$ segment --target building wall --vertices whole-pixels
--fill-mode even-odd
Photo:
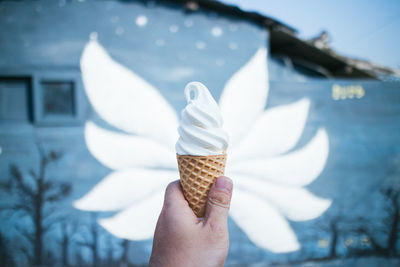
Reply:
[[[87,96],[81,75],[80,64],[82,52],[90,40],[96,40],[114,60],[152,85],[178,114],[185,104],[183,89],[187,82],[197,79],[207,85],[218,100],[228,80],[246,65],[260,47],[268,49],[268,32],[247,21],[201,9],[195,12],[187,12],[178,4],[170,2],[136,1],[0,1],[0,206],[0,228],[2,239],[8,242],[12,257],[20,266],[30,262],[21,249],[25,248],[32,255],[33,247],[21,233],[21,229],[32,230],[33,224],[15,204],[21,187],[10,183],[12,175],[10,168],[13,163],[22,174],[24,181],[34,188],[29,171],[39,172],[40,168],[40,151],[53,151],[62,153],[62,157],[48,165],[45,178],[56,183],[53,190],[58,191],[62,183],[72,187],[72,192],[54,203],[48,203],[46,208],[55,208],[52,218],[57,217],[45,236],[46,260],[49,265],[62,262],[62,237],[70,236],[68,260],[71,265],[95,264],[92,250],[88,245],[94,240],[93,230],[98,231],[98,266],[110,259],[110,250],[115,264],[124,262],[124,251],[129,251],[128,256],[130,263],[146,263],[151,249],[151,240],[131,241],[128,250],[124,250],[124,242],[97,225],[97,219],[113,216],[115,212],[96,213],[81,211],[73,207],[74,201],[84,196],[113,171],[102,164],[89,152],[84,134],[85,124],[92,121],[104,128],[119,133],[123,132],[110,124],[95,111]],[[333,202],[320,216],[307,220],[293,220],[284,218],[300,245],[300,249],[290,252],[274,252],[257,245],[233,219],[229,219],[231,242],[227,265],[294,261],[298,263],[308,259],[329,257],[333,231],[328,227],[339,219],[341,229],[338,233],[337,254],[341,257],[360,251],[373,256],[375,252],[368,235],[351,233],[371,220],[381,226],[387,215],[385,197],[382,193],[389,177],[398,177],[399,141],[398,134],[400,93],[398,84],[348,80],[318,80],[296,71],[290,67],[290,62],[268,56],[269,92],[266,109],[275,112],[285,110],[289,107],[305,106],[305,124],[300,130],[298,141],[286,154],[301,152],[321,129],[326,130],[328,154],[320,173],[303,188],[313,196]],[[298,114],[294,113],[289,116],[280,115],[275,126],[286,130],[280,139],[289,137]],[[313,167],[317,159],[310,157],[295,161],[297,165]],[[261,236],[269,231],[268,221],[257,228]],[[386,233],[378,231],[376,238],[384,243]],[[120,84],[116,81],[109,94],[117,93]],[[52,89],[60,94],[53,96]]]
[[[66,220],[77,221],[84,225],[91,225],[89,213],[81,212],[72,207],[72,203],[84,195],[111,171],[95,159],[88,151],[84,137],[84,125],[90,119],[109,129],[113,129],[95,113],[87,98],[82,81],[80,69],[80,59],[85,45],[92,39],[97,39],[114,60],[131,70],[154,86],[178,112],[185,104],[183,93],[184,86],[190,81],[199,80],[208,86],[217,99],[227,81],[260,47],[266,47],[268,43],[268,33],[255,25],[237,18],[222,16],[214,12],[203,10],[192,13],[185,12],[181,5],[168,2],[161,4],[150,1],[4,1],[0,2],[0,101],[2,116],[0,120],[0,171],[2,184],[7,186],[10,176],[10,167],[13,163],[20,169],[26,181],[30,181],[29,170],[38,171],[40,163],[40,150],[61,152],[63,157],[47,167],[46,179],[70,184],[73,190],[66,198],[55,204],[57,208],[56,215]],[[15,228],[16,221],[23,228],[32,229],[30,219],[21,220],[4,210],[2,214],[1,230],[14,248],[25,246],[29,252],[33,249]],[[131,243],[133,252],[131,262],[146,262],[151,248],[151,241]],[[46,238],[46,243],[55,248],[51,251],[59,262],[61,255],[59,251],[60,225],[55,223]],[[70,248],[70,263],[77,263],[81,252],[84,260],[91,262],[91,251],[74,243]],[[52,98],[46,95],[46,86],[54,82],[63,83],[63,87],[73,82],[73,89],[56,87],[62,94]],[[2,204],[5,208],[15,201],[15,194],[5,187],[0,191]],[[110,236],[102,229],[98,250],[105,251],[108,246],[103,242]],[[113,240],[116,259],[121,256],[120,239],[109,237]],[[18,251],[14,256],[16,261],[22,264],[28,260]],[[78,239],[85,236],[85,229],[79,229]],[[56,109],[67,104],[64,114]],[[45,110],[47,102],[50,104],[48,115]],[[99,214],[99,218],[107,215]]]
[[[214,13],[204,11],[191,14],[185,13],[179,5],[157,5],[152,2],[145,4],[134,1],[129,2],[117,1],[36,1],[24,3],[16,1],[5,1],[0,4],[1,19],[0,44],[0,73],[5,87],[10,86],[10,79],[18,79],[27,80],[25,97],[12,96],[15,101],[24,98],[26,111],[25,121],[3,121],[1,129],[3,138],[12,139],[2,144],[2,157],[9,157],[18,152],[12,160],[19,162],[20,157],[29,155],[33,157],[36,153],[35,142],[63,150],[78,151],[84,158],[89,157],[84,144],[82,127],[87,119],[97,117],[86,97],[80,75],[80,59],[84,46],[95,36],[111,57],[151,83],[179,111],[186,104],[182,93],[187,81],[199,80],[206,84],[218,98],[225,83],[255,52],[258,47],[267,45],[267,33],[256,26],[237,19],[222,17]],[[43,83],[49,81],[74,82],[76,89],[74,115],[55,118],[48,118],[39,111],[46,104],[43,95]],[[81,175],[83,180],[94,179],[100,175],[80,171],[76,173],[66,173],[64,178]],[[86,163],[91,171],[97,163],[89,159]],[[22,147],[15,152],[10,153],[16,145]],[[6,164],[1,166],[3,173],[7,168]],[[8,103],[10,107],[19,103]],[[63,142],[59,142],[61,132]]]

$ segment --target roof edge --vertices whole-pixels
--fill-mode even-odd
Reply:
[[[299,32],[294,28],[276,19],[264,15],[254,11],[248,11],[244,10],[237,6],[224,3],[219,1],[213,0],[174,0],[175,2],[179,2],[183,4],[186,10],[191,11],[196,11],[200,7],[204,8],[228,15],[232,15],[240,17],[254,22],[259,25],[263,27],[269,28],[278,27],[282,30],[290,34],[296,35]]]

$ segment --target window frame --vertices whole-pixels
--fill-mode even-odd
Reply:
[[[80,69],[74,69],[72,70],[54,67],[56,68],[49,70],[45,69],[41,70],[10,70],[0,69],[0,78],[9,79],[30,79],[30,99],[28,99],[30,106],[29,122],[34,126],[50,126],[48,127],[56,126],[77,126],[82,124],[84,120],[84,113],[86,104],[84,91]],[[57,115],[45,116],[43,110],[44,109],[43,88],[41,84],[43,81],[60,82],[73,82],[73,105],[73,115]]]
[[[33,77],[33,114],[35,125],[42,126],[60,126],[73,125],[80,124],[83,120],[83,88],[81,80],[81,75],[76,73],[60,72],[41,72],[39,73],[35,73]],[[42,83],[47,81],[48,82],[69,82],[73,84],[73,106],[74,110],[72,115],[54,115],[46,116],[44,113],[44,88],[42,87]]]
[[[33,122],[33,103],[32,96],[33,92],[32,83],[32,76],[27,74],[10,75],[2,73],[0,73],[0,80],[14,80],[18,81],[19,80],[24,81],[26,82],[28,86],[26,94],[27,99],[26,100],[27,110],[28,114],[27,115],[27,121],[19,121],[13,122],[15,121],[9,121],[0,119],[0,125],[7,125],[11,124],[14,125],[14,124],[18,125],[22,124],[31,123]]]

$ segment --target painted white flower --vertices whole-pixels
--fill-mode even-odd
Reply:
[[[256,245],[274,252],[287,252],[296,250],[300,247],[297,239],[287,220],[300,221],[312,219],[321,215],[331,204],[330,200],[318,198],[303,188],[316,179],[324,167],[328,154],[328,138],[324,129],[320,129],[308,144],[298,150],[292,151],[303,131],[308,113],[309,99],[303,99],[294,103],[264,110],[268,93],[267,50],[261,47],[252,58],[227,82],[219,102],[225,123],[225,128],[230,136],[230,143],[226,173],[234,180],[235,187],[230,214],[237,224]],[[104,120],[125,133],[104,129],[89,120],[85,126],[85,135],[87,146],[94,157],[113,171],[83,197],[74,203],[76,208],[89,211],[119,211],[114,216],[98,221],[102,226],[117,237],[135,240],[147,239],[152,237],[158,216],[162,206],[164,190],[168,183],[179,178],[174,147],[177,137],[178,118],[174,110],[154,87],[137,75],[112,59],[97,41],[91,40],[85,48],[81,60],[81,69],[86,92],[93,107]]]

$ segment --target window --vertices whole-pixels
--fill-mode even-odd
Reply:
[[[83,121],[83,113],[85,101],[80,74],[79,71],[60,70],[47,71],[15,72],[9,71],[0,76],[0,123],[15,124],[32,124],[38,126],[61,126],[76,125]]]
[[[82,121],[82,115],[83,93],[80,84],[81,82],[79,73],[67,73],[63,72],[47,73],[43,72],[35,75],[34,82],[34,120],[36,125],[53,126],[60,126],[77,124]]]
[[[12,123],[29,122],[31,117],[30,92],[31,94],[30,86],[31,82],[29,78],[18,78],[0,77],[0,121],[3,122]]]
[[[74,90],[74,82],[45,81],[41,81],[41,86],[43,91],[42,95],[43,115],[44,117],[55,116],[68,116],[73,117],[76,113],[75,111]]]

